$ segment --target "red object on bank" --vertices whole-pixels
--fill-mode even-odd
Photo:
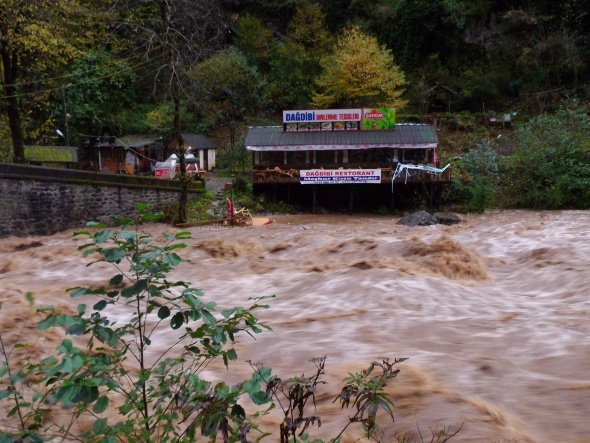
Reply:
[[[237,212],[233,206],[232,202],[228,199],[226,197],[226,202],[227,214],[230,215],[235,215]]]

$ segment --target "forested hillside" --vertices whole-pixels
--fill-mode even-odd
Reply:
[[[589,59],[590,11],[587,0],[492,1],[452,0],[156,0],[152,1],[112,0],[5,0],[0,6],[1,79],[0,160],[21,162],[24,158],[23,146],[29,144],[80,146],[80,160],[91,160],[94,153],[82,145],[89,136],[140,134],[170,138],[187,131],[204,134],[223,142],[230,128],[277,121],[281,109],[385,105],[397,107],[399,119],[420,120],[433,113],[454,113],[454,126],[470,129],[477,115],[513,115],[519,122],[561,108],[564,99],[577,99],[582,109],[590,91],[590,80],[587,68]],[[474,148],[478,141],[476,136],[468,145]],[[452,142],[442,147],[453,152]]]

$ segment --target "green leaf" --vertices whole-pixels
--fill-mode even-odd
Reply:
[[[36,328],[39,330],[45,330],[55,325],[56,321],[56,316],[55,314],[51,314],[45,319],[41,321],[36,324]]]
[[[177,312],[171,319],[170,324],[172,329],[177,329],[181,327],[183,325],[184,321],[184,316],[182,312]]]
[[[237,354],[234,349],[231,349],[226,352],[227,358],[231,361],[236,361],[237,359]]]
[[[73,316],[62,314],[57,316],[55,324],[61,326],[65,328],[70,328],[70,327],[84,323],[84,320],[77,316]]]
[[[100,311],[104,309],[107,305],[107,301],[103,300],[102,300],[98,302],[93,306],[94,311],[95,310]]]
[[[103,252],[105,259],[107,262],[116,263],[126,256],[127,252],[124,248],[108,248],[103,250]]]
[[[75,325],[67,329],[67,334],[70,335],[74,335],[78,336],[83,335],[86,331],[86,325],[85,323],[81,323],[76,325]]]
[[[94,239],[96,243],[103,243],[109,240],[112,236],[112,232],[108,230],[105,230],[94,234]]]
[[[123,274],[118,274],[111,278],[109,282],[109,286],[117,286],[121,284],[123,280]]]
[[[170,254],[165,254],[162,256],[162,260],[166,263],[172,266],[176,266],[182,262],[182,260],[177,254],[173,253],[168,253]]]
[[[81,356],[77,355],[72,358],[72,362],[73,370],[75,370],[79,369],[84,365],[85,361]]]
[[[103,432],[106,427],[107,421],[107,419],[105,418],[101,418],[97,420],[96,421],[93,426],[93,431],[95,434],[99,434]]]
[[[212,314],[205,310],[203,310],[202,313],[204,322],[210,325],[214,325],[216,324],[216,320],[214,316]]]
[[[77,309],[78,315],[84,315],[84,314],[86,310],[86,306],[85,304],[81,304],[77,306]]]
[[[136,203],[135,208],[138,212],[143,212],[147,210],[149,204],[141,202],[143,203]]]
[[[254,394],[258,392],[260,392],[260,386],[261,386],[259,382],[254,380],[248,380],[243,383],[243,390],[249,394]]]
[[[267,403],[271,401],[271,398],[264,392],[259,391],[259,392],[253,394],[249,394],[250,397],[254,404],[258,405],[262,405]]]
[[[78,297],[86,294],[92,291],[92,289],[90,288],[81,287],[78,287],[74,288],[70,288],[66,290],[70,293],[71,298],[72,297]]]
[[[272,375],[272,371],[271,369],[266,367],[262,367],[253,373],[252,379],[254,380],[263,381],[267,383],[270,381],[271,373]]]
[[[186,291],[185,290],[184,299],[185,303],[189,306],[193,308],[199,307],[202,303],[199,299],[190,293],[186,293]]]
[[[11,393],[11,391],[6,389],[0,391],[0,400],[1,400],[8,397]]]
[[[137,235],[137,231],[133,231],[121,231],[118,233],[118,237],[122,239],[128,240],[132,240],[136,238],[138,234]]]
[[[95,221],[90,221],[88,222],[87,222],[86,226],[90,227],[101,228],[105,228],[106,226],[104,223]],[[86,235],[89,235],[88,232],[80,232]]]
[[[163,216],[163,214],[161,213],[145,213],[142,218],[147,221],[155,221],[160,220]]]
[[[139,379],[138,377],[139,382],[143,383],[150,379],[151,373],[151,371],[145,369],[141,371],[140,370]]]
[[[159,309],[158,310],[158,318],[159,318],[163,320],[166,318],[170,317],[170,308],[167,306],[163,306]]]
[[[221,315],[225,318],[229,318],[235,311],[235,309],[232,309],[228,310],[223,310],[221,313]]]
[[[124,297],[129,297],[134,296],[139,294],[143,291],[147,289],[147,280],[145,279],[141,279],[136,282],[136,283],[129,287],[125,288],[121,291],[121,295]]]
[[[98,414],[102,413],[107,409],[109,404],[109,400],[107,396],[102,396],[100,397],[99,397],[94,405],[93,409],[94,413]]]

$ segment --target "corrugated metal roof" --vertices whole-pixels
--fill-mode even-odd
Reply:
[[[304,149],[349,149],[379,147],[430,148],[438,146],[438,138],[434,126],[427,124],[397,124],[393,130],[357,131],[328,131],[306,132],[285,132],[281,126],[250,127],[245,140],[246,147],[250,150],[268,150],[269,148]]]
[[[204,136],[199,134],[186,133],[182,135],[185,146],[190,146],[194,149],[198,150],[203,149],[215,149],[218,147],[211,140]]]
[[[75,163],[78,161],[77,148],[75,147],[51,146],[24,146],[24,155],[26,160],[32,162],[61,163]]]

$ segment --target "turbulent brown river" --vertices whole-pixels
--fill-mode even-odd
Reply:
[[[267,226],[215,229],[191,228],[194,239],[179,253],[185,260],[174,272],[172,277],[190,282],[221,308],[247,304],[250,296],[277,295],[258,316],[274,329],[252,338],[243,335],[237,344],[238,359],[227,372],[221,364],[208,367],[210,379],[238,382],[250,376],[252,370],[245,360],[266,363],[280,377],[314,373],[312,358],[326,356],[326,384],[319,387],[317,411],[308,411],[322,418],[322,427],[310,433],[322,439],[337,435],[348,415],[332,402],[349,372],[359,371],[380,358],[409,357],[388,389],[394,404],[395,423],[382,416],[386,442],[394,442],[402,432],[420,433],[429,442],[433,431],[463,426],[452,442],[590,442],[590,211],[531,212],[508,211],[462,216],[462,223],[454,226],[405,227],[397,224],[399,217],[311,215],[271,216],[274,222]],[[80,301],[66,295],[66,287],[104,283],[115,273],[105,266],[85,267],[88,262],[76,248],[83,242],[70,231],[46,237],[0,239],[0,294],[3,337],[35,342],[39,349],[55,345],[53,336],[43,337],[31,327],[20,326],[33,316],[23,300],[27,291],[34,294],[37,305],[76,306]],[[160,350],[167,349],[174,336],[162,335],[155,346]],[[175,229],[156,224],[148,228],[155,233]],[[346,442],[354,442],[360,431],[352,427]]]

